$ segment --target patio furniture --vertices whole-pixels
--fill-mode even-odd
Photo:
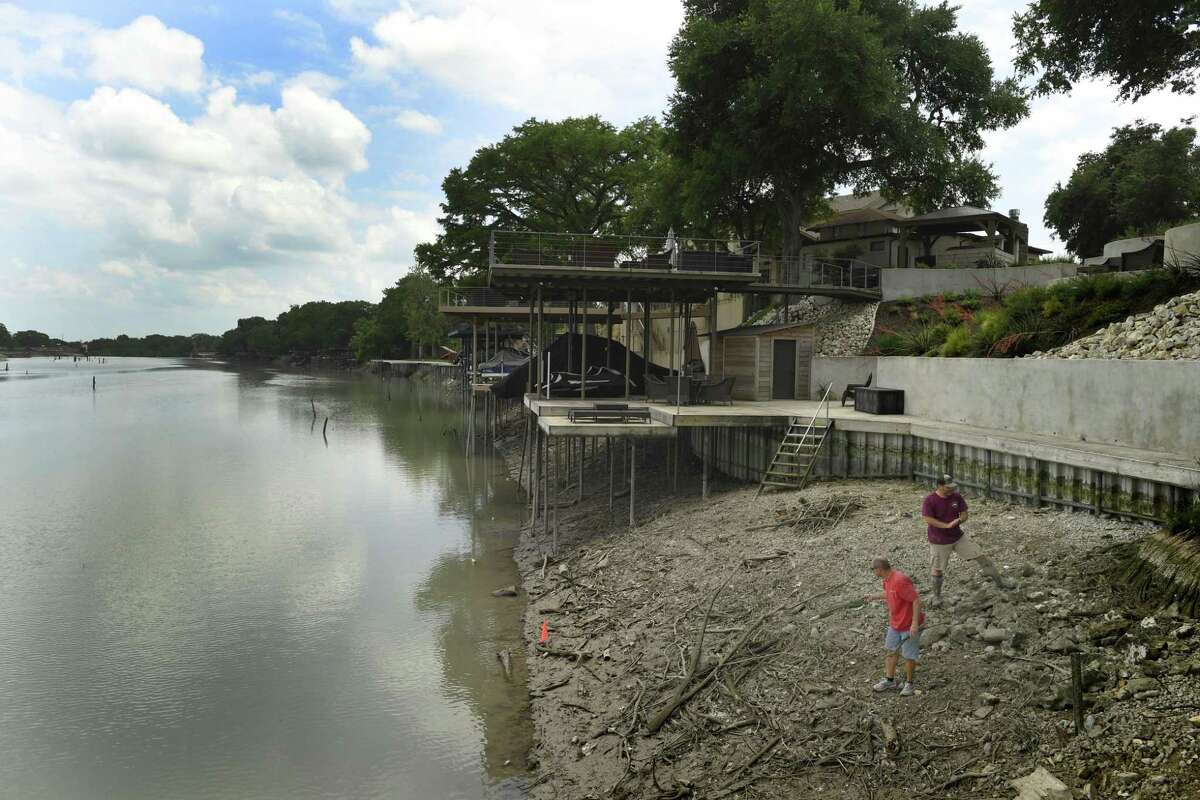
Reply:
[[[667,383],[663,380],[649,374],[645,375],[645,386],[647,399],[651,402],[666,402],[668,399],[668,390]]]
[[[845,406],[847,399],[854,400],[858,389],[870,387],[873,379],[873,373],[869,373],[866,382],[862,384],[848,384],[841,396],[841,406]]]
[[[706,382],[700,383],[700,402],[706,404],[724,403],[732,406],[732,393],[736,376],[730,376],[717,381]]]
[[[670,375],[665,379],[666,391],[666,402],[682,405],[692,405],[699,402],[699,392],[700,380],[687,375]]]
[[[617,424],[636,423],[650,423],[650,411],[645,408],[630,408],[627,404],[619,403],[612,404],[604,403],[597,403],[590,409],[573,409],[568,412],[569,421],[573,423],[613,423]]]
[[[899,414],[904,414],[904,390],[876,387],[859,387],[855,393],[854,410],[878,415]]]

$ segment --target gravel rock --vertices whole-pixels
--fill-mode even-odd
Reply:
[[[786,317],[782,306],[752,319],[755,325],[781,324],[785,321],[815,324],[814,355],[830,357],[861,355],[867,344],[873,331],[879,303],[869,302],[853,302],[834,299],[826,301],[822,298],[804,297],[787,307]]]
[[[1060,358],[1073,359],[1090,358],[1113,359],[1185,360],[1200,359],[1200,291],[1173,298],[1147,312],[1110,325],[1091,335],[1050,351],[1033,353],[1029,358]]]
[[[990,644],[1000,644],[1009,638],[1009,632],[1003,628],[989,627],[980,632],[980,639]]]

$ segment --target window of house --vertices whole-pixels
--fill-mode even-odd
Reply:
[[[878,240],[870,242],[870,252],[880,252],[884,251],[886,246],[886,242],[882,240]]]

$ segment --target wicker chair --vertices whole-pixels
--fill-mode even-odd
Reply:
[[[645,388],[647,400],[651,402],[666,402],[670,399],[669,396],[668,386],[666,382],[650,374],[646,374],[645,379]]]
[[[724,403],[732,406],[732,392],[736,376],[730,376],[717,381],[703,383],[700,387],[700,398],[702,403],[707,404]]]
[[[873,373],[869,373],[865,383],[861,384],[848,384],[841,397],[841,405],[844,406],[847,399],[854,400],[855,396],[855,390],[859,388],[867,388],[871,386],[873,378]]]

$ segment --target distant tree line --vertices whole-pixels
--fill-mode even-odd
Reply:
[[[34,351],[46,348],[61,348],[101,356],[158,357],[187,357],[199,353],[215,351],[219,338],[211,334],[200,333],[189,335],[165,335],[153,334],[143,337],[131,337],[123,334],[113,338],[100,338],[88,341],[69,341],[52,337],[48,334],[34,330],[19,331],[11,334],[4,324],[0,324],[0,348],[18,351]]]
[[[213,334],[126,336],[72,342],[52,338],[46,333],[30,330],[12,333],[0,323],[0,349],[25,350],[60,347],[103,356],[186,357],[202,353],[215,353],[223,356],[268,360],[287,355],[313,355],[325,353],[345,353],[359,359],[437,355],[436,346],[445,341],[450,325],[438,311],[438,284],[426,273],[415,269],[384,291],[378,305],[367,301],[315,301],[293,306],[272,320],[257,316],[239,319],[235,327],[218,336]]]
[[[294,306],[273,320],[258,316],[239,319],[236,327],[223,333],[216,345],[217,352],[226,356],[268,359],[290,354],[307,354],[345,352],[360,361],[372,358],[408,357],[430,352],[444,340],[449,328],[445,318],[437,312],[437,283],[426,273],[417,269],[400,278],[395,285],[384,290],[382,299],[378,304],[362,301],[327,302],[316,301]]]

